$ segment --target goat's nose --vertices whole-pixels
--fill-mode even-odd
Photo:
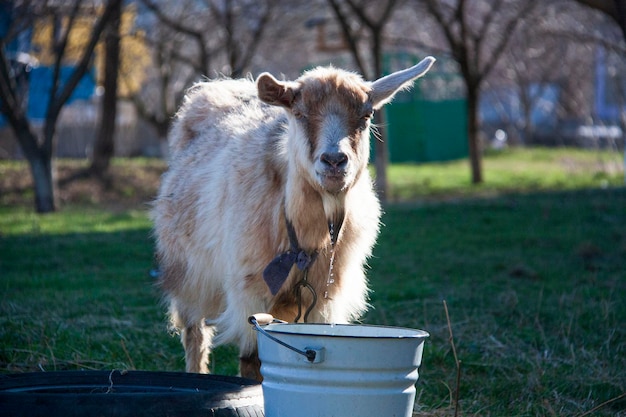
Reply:
[[[347,155],[342,152],[325,152],[320,157],[321,162],[322,162],[330,167],[335,168],[343,169],[347,165],[348,159]]]

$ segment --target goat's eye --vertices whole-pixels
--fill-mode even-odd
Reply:
[[[373,114],[369,113],[361,116],[359,120],[359,128],[361,129],[363,129],[367,126],[367,122],[371,119],[372,115]]]

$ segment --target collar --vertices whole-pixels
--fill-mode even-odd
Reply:
[[[300,271],[306,271],[315,260],[319,254],[319,250],[308,252],[301,248],[298,241],[296,232],[292,222],[288,218],[285,212],[285,218],[287,231],[290,243],[290,249],[276,256],[266,267],[263,272],[263,278],[271,291],[272,295],[276,295],[284,283],[287,279],[292,268],[295,264]],[[332,246],[336,244],[341,227],[343,223],[343,217],[336,225],[332,222],[328,223],[329,232]]]

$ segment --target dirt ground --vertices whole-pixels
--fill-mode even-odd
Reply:
[[[56,194],[58,208],[69,205],[96,205],[103,206],[112,210],[138,209],[145,208],[156,195],[160,182],[160,178],[166,167],[165,162],[160,160],[122,161],[115,161],[104,179],[99,179],[85,175],[88,162],[77,160],[62,160],[56,162],[55,174],[57,187]],[[33,181],[27,163],[0,163],[0,205],[9,206],[17,205],[26,207],[34,205]]]

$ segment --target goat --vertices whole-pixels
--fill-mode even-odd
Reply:
[[[428,71],[435,59],[429,56],[415,66],[368,83],[354,73],[330,67],[312,69],[294,81],[279,81],[268,73],[261,74],[254,83],[251,79],[224,79],[198,83],[189,89],[169,134],[170,162],[151,212],[156,240],[156,250],[161,272],[159,283],[167,303],[172,324],[180,332],[188,372],[207,373],[210,348],[225,343],[237,343],[240,351],[240,372],[242,376],[261,380],[255,334],[246,320],[249,315],[263,311],[286,321],[302,320],[300,307],[312,306],[306,321],[332,323],[346,323],[359,318],[367,308],[367,283],[363,268],[378,235],[381,209],[368,172],[370,121],[374,112]]]

